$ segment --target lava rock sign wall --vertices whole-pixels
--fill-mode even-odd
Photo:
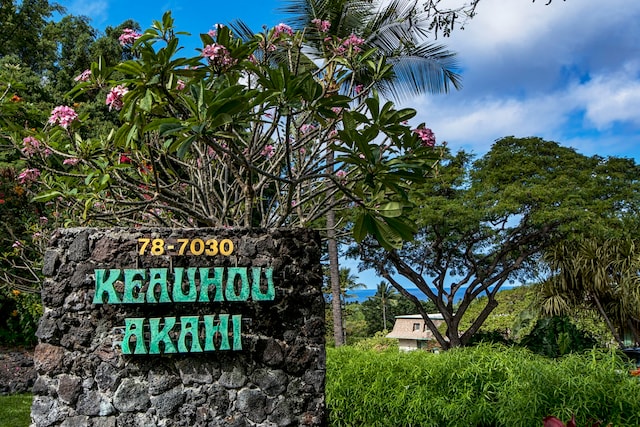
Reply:
[[[308,230],[158,229],[77,229],[56,230],[44,259],[43,272],[46,277],[42,292],[44,311],[37,334],[40,341],[33,356],[38,375],[33,391],[32,424],[38,426],[252,426],[325,425],[326,417],[324,398],[325,361],[324,338],[324,303],[321,291],[320,243],[317,233]]]

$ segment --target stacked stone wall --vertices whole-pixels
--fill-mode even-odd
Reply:
[[[46,253],[43,270],[46,277],[42,293],[44,312],[37,334],[40,341],[33,356],[38,375],[33,390],[32,421],[34,426],[275,426],[325,425],[324,385],[325,373],[324,331],[324,303],[321,291],[320,243],[317,233],[305,230],[161,229],[77,229],[56,230]],[[209,302],[186,300],[157,303],[114,303],[116,294],[123,300],[155,295],[160,299],[161,290],[149,291],[149,284],[142,280],[135,289],[124,283],[122,276],[112,284],[115,294],[96,297],[96,270],[104,270],[104,277],[112,270],[142,270],[147,276],[152,269],[183,269],[202,268],[244,268],[270,272],[275,292],[270,298],[264,276],[252,291],[268,296],[258,300],[250,296],[232,302],[225,296],[242,295],[242,281],[235,279],[233,293],[215,297],[216,289],[209,288]],[[231,344],[239,329],[228,329],[228,336],[218,333],[206,352],[204,343],[194,346],[194,336],[185,333],[179,349],[169,354],[167,334],[163,343],[155,346],[161,354],[149,354],[149,341],[141,348],[135,347],[143,332],[124,328],[133,319],[152,319],[174,319],[177,324],[170,334],[177,344],[180,327],[199,331],[198,339],[205,340],[202,319],[213,316],[217,328],[224,315],[237,316],[234,325],[241,329],[241,349],[233,346],[221,349],[221,341],[228,337]],[[178,239],[232,241],[234,250],[226,255],[177,255],[177,247],[169,252],[168,243]],[[141,255],[141,240],[146,238],[166,241],[164,248],[157,247],[154,255],[148,249]],[[136,354],[123,354],[122,340],[127,332],[134,336],[129,342],[130,351],[144,349]],[[185,277],[182,292],[189,294],[189,281]],[[144,341],[153,339],[145,328]],[[203,250],[198,241],[194,252]]]

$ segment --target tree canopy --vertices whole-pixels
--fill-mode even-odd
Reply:
[[[380,251],[376,244],[364,244],[361,251],[365,266],[373,268],[404,294],[415,300],[399,283],[398,276],[403,276],[430,298],[444,318],[448,329],[444,335],[438,331],[418,303],[417,307],[442,347],[447,348],[466,344],[496,305],[495,295],[504,283],[534,277],[548,273],[544,264],[539,263],[542,252],[558,241],[587,231],[620,229],[634,219],[638,204],[638,180],[640,170],[633,160],[584,156],[569,148],[538,138],[520,138],[508,137],[497,141],[486,155],[474,161],[466,153],[449,154],[439,167],[434,182],[419,187],[412,193],[416,207],[409,216],[420,227],[416,239],[393,251]],[[478,296],[486,296],[486,307],[465,331],[460,329],[460,322],[471,302]]]

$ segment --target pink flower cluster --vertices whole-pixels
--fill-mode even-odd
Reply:
[[[224,25],[219,23],[218,23],[214,25],[214,29],[212,29],[208,31],[208,35],[212,37],[213,38],[215,38],[217,35],[218,30],[219,30],[224,27]]]
[[[303,134],[305,134],[313,131],[316,130],[316,126],[312,124],[302,124],[300,128],[300,132]]]
[[[269,144],[270,145],[266,145],[261,152],[261,155],[269,159],[275,154],[275,148],[274,146]]]
[[[46,158],[51,154],[51,150],[43,146],[43,144],[37,139],[33,137],[29,136],[24,138],[23,139],[23,147],[21,151],[26,157],[30,157],[36,154],[43,154]]]
[[[91,76],[91,70],[87,69],[86,69],[79,75],[74,78],[74,81],[79,82],[85,82],[89,80]]]
[[[317,30],[324,33],[328,31],[330,28],[331,24],[330,22],[326,20],[322,20],[318,18],[316,18],[311,21],[315,26]]]
[[[20,173],[18,177],[18,181],[22,184],[27,184],[33,182],[37,180],[41,173],[39,169],[33,168],[31,169],[26,169]]]
[[[77,164],[81,160],[78,158],[67,158],[63,161],[63,165],[71,165],[73,166]]]
[[[142,34],[138,33],[135,31],[129,28],[125,28],[119,38],[119,42],[122,46],[129,45],[133,44],[136,40],[142,36]]]
[[[202,56],[206,58],[214,65],[225,67],[232,65],[236,62],[231,56],[229,52],[225,46],[215,43],[214,44],[205,46],[202,52]]]
[[[432,130],[428,128],[418,128],[413,130],[414,133],[418,135],[418,137],[422,142],[422,146],[430,147],[434,147],[436,143],[436,139],[434,134]]]
[[[280,23],[274,27],[274,31],[273,36],[274,38],[278,38],[281,34],[285,34],[289,36],[293,36],[294,33],[291,27],[283,23]]]
[[[123,85],[119,85],[112,88],[111,89],[106,98],[106,103],[109,107],[109,112],[113,109],[117,110],[121,110],[124,104],[123,102],[123,98],[126,93],[128,93],[128,89]]]
[[[48,119],[48,123],[55,125],[58,124],[63,128],[67,129],[70,124],[77,119],[78,115],[73,108],[66,106],[56,106],[52,111],[50,118]]]
[[[360,52],[361,50],[360,46],[364,45],[365,40],[364,39],[359,37],[352,33],[352,34],[343,40],[342,45],[346,47],[347,48],[352,47],[354,52]]]
[[[337,178],[341,180],[345,180],[344,179],[347,175],[346,171],[342,170],[338,170],[335,175],[336,175]]]
[[[352,34],[344,39],[340,40],[336,40],[330,37],[326,37],[324,40],[325,42],[333,45],[332,48],[335,54],[339,56],[343,56],[349,53],[358,53],[362,51],[361,46],[365,43],[364,39],[359,37],[352,33]]]

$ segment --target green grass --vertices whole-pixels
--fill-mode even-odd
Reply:
[[[32,395],[28,394],[20,394],[14,395],[0,396],[0,427],[28,427],[31,421],[30,418],[30,409],[32,401]]]

